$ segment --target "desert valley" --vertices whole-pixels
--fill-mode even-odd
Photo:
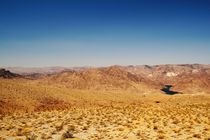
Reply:
[[[210,0],[0,0],[0,140],[210,140],[210,25]]]
[[[150,65],[129,66],[91,67],[70,68],[60,67],[32,68],[14,68],[9,67],[0,69],[0,140],[32,140],[46,139],[65,140],[63,139],[87,140],[91,139],[96,140],[106,140],[110,139],[119,140],[136,140],[161,139],[174,140],[179,139],[183,140],[187,139],[192,140],[197,139],[210,140],[210,65],[191,64],[181,65],[160,65],[148,66]]]

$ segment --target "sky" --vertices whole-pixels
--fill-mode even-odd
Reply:
[[[0,66],[13,67],[19,66],[30,67],[59,66],[71,67],[76,66],[97,66],[120,65],[135,65],[178,64],[197,63],[206,64],[210,64],[210,0],[0,0]]]

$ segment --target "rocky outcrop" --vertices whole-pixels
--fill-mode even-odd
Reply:
[[[4,69],[0,69],[0,77],[3,78],[11,78],[20,77],[20,75],[13,73],[12,73],[9,71]]]

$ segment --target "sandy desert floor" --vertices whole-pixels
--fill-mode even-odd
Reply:
[[[30,113],[18,113],[7,115],[0,115],[0,140],[7,139],[16,140],[53,139],[57,140],[70,139],[98,140],[105,139],[123,140],[124,139],[135,140],[140,139],[144,140],[153,139],[171,139],[175,140],[179,139],[181,140],[190,139],[188,140],[199,139],[210,140],[210,100],[209,96],[176,95],[172,96],[165,95],[168,98],[160,97],[144,97],[146,102],[132,103],[127,104],[123,102],[115,103],[111,105],[100,105],[77,107],[73,107],[67,110],[53,111],[46,111]]]

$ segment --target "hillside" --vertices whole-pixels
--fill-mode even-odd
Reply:
[[[60,110],[65,109],[71,107],[79,107],[101,105],[105,106],[117,103],[134,103],[139,101],[143,95],[139,90],[139,92],[130,90],[107,90],[85,89],[74,89],[60,85],[55,86],[51,84],[36,83],[38,81],[23,79],[0,79],[0,114],[16,112],[31,112],[36,111],[55,110]],[[146,92],[148,91],[143,91]]]
[[[87,69],[80,71],[68,71],[44,77],[43,79],[39,79],[39,83],[40,82],[44,84],[57,85],[62,85],[68,88],[75,89],[86,89],[105,90],[126,90],[131,89],[139,91],[149,91],[156,88],[160,88],[160,84],[158,82],[154,82],[148,79],[144,78],[139,75],[131,74],[131,73],[124,70],[117,66],[111,66],[113,67],[97,68],[93,68]]]
[[[173,89],[181,92],[188,93],[198,93],[202,92],[206,93],[210,93],[210,65],[190,64],[184,64],[182,65],[160,65],[150,66],[146,65],[142,66],[137,66],[121,67],[125,70],[131,73],[136,75],[140,75],[143,77],[155,82],[159,82],[164,85],[171,85],[175,88]]]
[[[77,106],[93,104],[110,104],[110,102],[133,102],[138,99],[143,94],[156,93],[160,93],[160,85],[157,84],[149,80],[145,79],[140,76],[137,76],[125,71],[118,67],[112,66],[114,67],[100,68],[94,68],[77,71],[67,71],[50,75],[39,77],[32,79],[27,76],[23,76],[19,78],[4,79],[0,79],[0,113],[13,112],[14,110],[19,111],[38,111],[56,109],[62,109],[67,108],[71,106]],[[11,73],[8,70],[7,73]]]

